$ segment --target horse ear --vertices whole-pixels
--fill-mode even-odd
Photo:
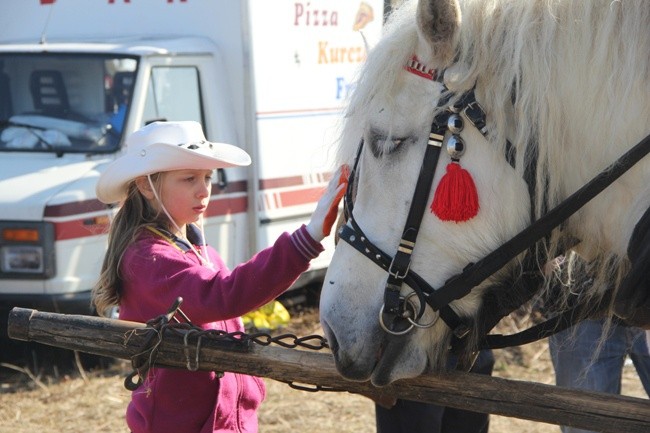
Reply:
[[[455,46],[460,26],[461,16],[460,8],[457,0],[420,0],[418,4],[417,13],[417,22],[420,36],[424,38],[430,46],[434,57],[446,64],[450,63],[454,59]]]

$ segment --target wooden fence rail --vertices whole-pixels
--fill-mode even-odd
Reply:
[[[569,389],[537,383],[511,380],[469,373],[453,372],[398,381],[386,387],[376,388],[370,384],[345,380],[336,371],[331,354],[319,352],[253,344],[247,351],[235,351],[227,349],[212,339],[202,338],[198,369],[235,372],[306,385],[319,385],[377,397],[389,395],[399,398],[428,402],[446,406],[604,432],[648,433],[650,429],[650,400]],[[10,338],[36,342],[77,351],[129,360],[141,350],[152,330],[143,324],[95,317],[49,313],[15,307],[10,314],[8,328]],[[189,362],[194,367],[197,341],[190,338],[186,347],[182,333],[165,331],[155,361],[157,367],[186,368]]]

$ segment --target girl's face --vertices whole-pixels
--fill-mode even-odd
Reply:
[[[162,177],[160,185],[160,197],[162,202],[172,218],[179,228],[183,229],[186,224],[196,222],[205,211],[208,205],[211,193],[212,170],[205,170],[185,169],[162,173]]]

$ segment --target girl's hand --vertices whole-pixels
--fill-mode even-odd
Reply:
[[[347,187],[349,172],[349,166],[343,165],[335,172],[326,189],[319,201],[310,221],[307,225],[307,230],[314,240],[319,242],[325,237],[329,235],[338,213],[338,207]]]

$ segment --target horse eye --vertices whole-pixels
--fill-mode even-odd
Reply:
[[[390,138],[385,134],[375,131],[370,131],[369,138],[370,145],[373,155],[377,158],[387,155],[389,155],[399,150],[401,145],[407,141],[408,137],[404,138]]]

